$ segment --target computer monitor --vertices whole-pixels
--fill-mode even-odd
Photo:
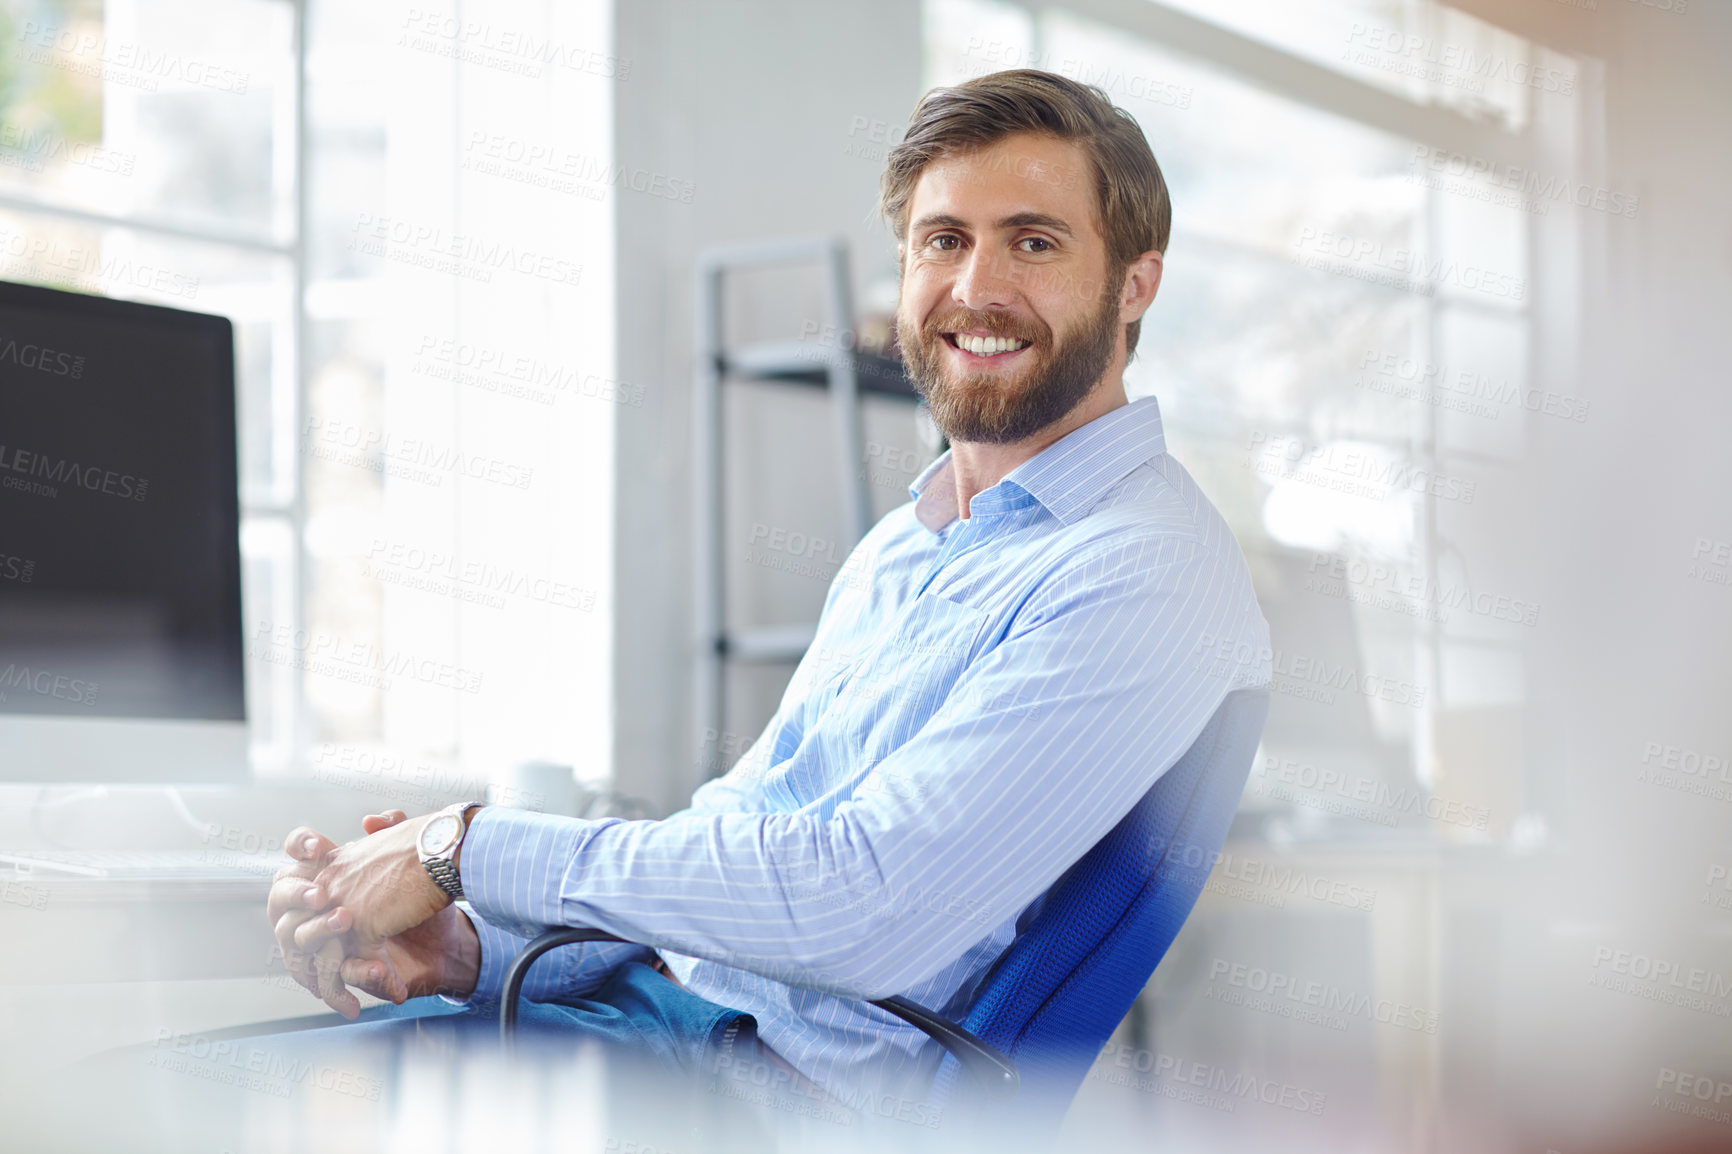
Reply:
[[[235,367],[232,325],[226,318],[29,286],[0,283],[0,781],[179,783],[245,779],[247,754],[239,557]]]

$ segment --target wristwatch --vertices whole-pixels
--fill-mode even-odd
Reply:
[[[467,824],[464,819],[468,809],[483,804],[476,802],[460,802],[437,812],[421,830],[417,845],[420,860],[436,884],[456,901],[465,898],[457,866],[453,860],[466,832]]]

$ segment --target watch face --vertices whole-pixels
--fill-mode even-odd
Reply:
[[[460,820],[455,814],[440,814],[432,820],[423,828],[419,840],[419,849],[423,856],[436,856],[447,850],[455,840],[461,827]]]

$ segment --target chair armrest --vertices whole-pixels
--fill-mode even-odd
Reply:
[[[571,944],[593,941],[626,942],[626,940],[605,931],[583,928],[558,928],[543,933],[525,945],[515,956],[505,974],[500,1014],[501,1039],[508,1050],[512,1048],[516,1031],[519,1000],[522,986],[533,963],[550,950]]]
[[[1013,1060],[966,1029],[901,996],[873,1000],[871,1004],[922,1030],[956,1059],[963,1069],[972,1074],[991,1097],[1003,1097],[1017,1090],[1020,1078]],[[539,935],[520,950],[506,971],[500,1015],[501,1038],[508,1051],[514,1041],[521,988],[533,963],[546,952],[566,945],[591,941],[628,942],[609,932],[588,928],[556,928]]]
[[[920,1029],[944,1048],[975,1078],[991,1098],[1005,1097],[1015,1092],[1020,1085],[1020,1075],[1014,1062],[1008,1056],[963,1027],[899,995],[873,1000],[871,1004]]]

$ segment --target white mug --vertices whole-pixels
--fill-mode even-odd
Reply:
[[[586,800],[587,791],[577,784],[572,766],[544,760],[531,760],[512,765],[495,775],[488,786],[488,800],[491,804],[567,816],[577,816]]]

